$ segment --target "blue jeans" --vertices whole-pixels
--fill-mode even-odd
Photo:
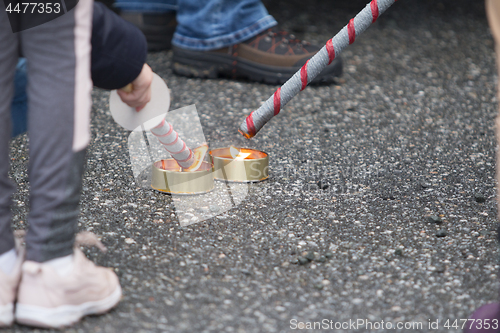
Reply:
[[[275,19],[269,14],[260,0],[116,0],[115,6],[124,11],[133,11],[145,13],[159,13],[177,10],[176,17],[178,24],[172,40],[172,45],[185,49],[206,51],[225,47],[242,42],[251,38],[263,31],[277,25]]]
[[[26,59],[23,58],[19,60],[16,68],[15,79],[15,90],[13,100],[11,107],[12,138],[13,137],[23,133],[27,131],[27,100],[26,87],[27,83],[26,66]]]
[[[147,2],[142,0],[120,0],[115,2],[113,6],[123,11],[131,11],[145,13],[163,13],[171,11],[177,11],[178,7],[177,4],[177,0],[148,0]]]

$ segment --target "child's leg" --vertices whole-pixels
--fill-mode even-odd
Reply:
[[[14,76],[18,55],[18,39],[17,35],[13,34],[6,14],[3,2],[0,2],[0,327],[8,326],[12,324],[14,319],[14,303],[16,296],[15,291],[19,283],[20,277],[20,265],[22,257],[19,252],[17,254],[13,251],[15,244],[13,234],[11,230],[11,212],[10,207],[11,201],[11,197],[15,189],[14,185],[10,180],[8,174],[10,165],[9,150],[9,145],[11,133],[11,106],[14,89]]]
[[[85,150],[90,138],[89,130],[92,82],[90,76],[90,45],[92,5],[92,0],[80,0],[79,5],[64,15],[39,26],[21,32],[21,47],[28,64],[28,130],[30,142],[29,178],[30,182],[30,211],[28,219],[30,227],[26,237],[27,251],[27,260],[42,262],[74,253],[73,246],[79,212],[78,208],[85,157]]]
[[[9,149],[9,145],[11,134],[11,116],[10,112],[14,89],[13,81],[16,65],[18,58],[18,42],[17,35],[13,34],[2,2],[0,6],[0,109],[0,255],[14,248],[14,240],[11,228],[11,212],[10,207],[11,201],[11,197],[15,190],[15,185],[9,180],[8,173],[10,166]]]
[[[90,47],[92,0],[80,0],[74,9],[60,17],[37,27],[21,32],[21,46],[28,63],[28,130],[30,141],[30,213],[28,219],[30,226],[26,239],[27,257],[22,267],[22,278],[18,290],[15,317],[18,323],[35,326],[57,328],[73,324],[85,315],[104,313],[116,305],[121,298],[121,289],[116,274],[107,268],[97,267],[88,260],[78,247],[73,247],[79,212],[78,208],[81,190],[85,150],[90,138],[89,130],[92,83],[90,77]],[[94,244],[99,244],[96,239],[90,238],[85,241],[93,240]]]

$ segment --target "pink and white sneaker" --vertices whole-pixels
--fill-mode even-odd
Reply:
[[[0,328],[12,325],[14,318],[14,305],[16,298],[18,288],[21,278],[21,268],[25,254],[25,248],[21,244],[22,240],[16,238],[16,243],[17,261],[11,274],[6,274],[0,269]]]
[[[118,278],[114,272],[107,268],[97,266],[89,260],[85,256],[78,246],[75,245],[72,269],[66,274],[61,277],[50,265],[26,260],[22,266],[22,277],[19,289],[15,315],[16,322],[26,325],[47,328],[60,328],[72,325],[87,315],[105,313],[117,305],[121,298],[122,293]],[[90,245],[95,245],[105,250],[105,248],[92,233],[78,234],[75,244],[86,243]]]

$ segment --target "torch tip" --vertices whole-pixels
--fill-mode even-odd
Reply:
[[[238,130],[240,134],[242,134],[246,139],[250,139],[255,135],[251,135],[242,131],[240,128],[239,130]]]

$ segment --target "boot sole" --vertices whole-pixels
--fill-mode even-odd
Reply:
[[[0,306],[0,327],[5,327],[9,326],[13,324],[14,316],[14,307],[13,302],[9,304],[2,306]]]
[[[122,294],[120,285],[110,296],[98,301],[88,302],[77,305],[66,305],[53,308],[49,308],[22,304],[18,303],[16,306],[15,317],[17,323],[29,326],[44,328],[61,328],[72,325],[85,316],[89,315],[102,314],[108,311],[118,304]]]
[[[232,55],[197,51],[186,50],[174,47],[173,61],[172,68],[173,72],[179,75],[188,77],[214,79],[221,77],[246,78],[252,81],[261,82],[269,84],[283,84],[298,71],[301,67],[283,67],[266,65],[231,56]],[[335,82],[335,78],[342,74],[342,63],[340,58],[337,58],[314,79],[310,84],[330,83]]]

